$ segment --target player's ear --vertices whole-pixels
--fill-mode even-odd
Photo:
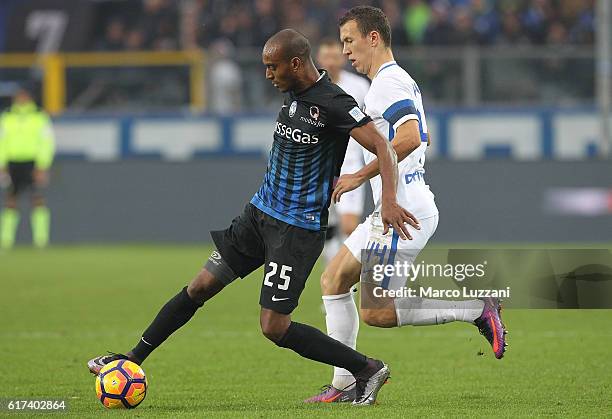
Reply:
[[[375,31],[371,31],[369,35],[370,41],[370,45],[373,47],[377,46],[377,45],[380,40],[380,38],[379,33]]]
[[[298,57],[293,57],[291,60],[291,67],[294,72],[298,71],[302,63],[300,58]]]

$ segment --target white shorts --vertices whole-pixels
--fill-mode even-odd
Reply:
[[[354,214],[361,217],[363,213],[365,200],[366,189],[366,185],[364,183],[356,189],[343,194],[339,202],[335,204],[335,209],[339,215]],[[361,145],[351,138],[346,149],[345,157],[342,165],[340,175],[355,173],[361,169],[365,164],[364,160],[363,149]]]
[[[362,251],[366,251],[374,246],[382,248],[388,249],[385,258],[387,263],[392,264],[398,262],[405,262],[412,264],[420,252],[426,245],[429,239],[433,236],[438,224],[439,216],[437,215],[419,220],[421,228],[419,231],[408,225],[408,228],[413,240],[402,240],[397,233],[391,229],[386,235],[382,235],[382,224],[379,213],[374,213],[366,218],[345,241],[344,243],[357,260],[362,261]],[[391,278],[383,284],[384,288],[391,289],[398,289],[404,286],[407,278]]]

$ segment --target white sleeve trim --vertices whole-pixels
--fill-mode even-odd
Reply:
[[[398,128],[405,122],[409,120],[419,120],[419,116],[415,114],[409,114],[411,115],[406,115],[400,118],[393,126],[393,127],[394,132],[397,132]]]

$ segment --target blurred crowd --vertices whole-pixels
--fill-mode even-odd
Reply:
[[[208,111],[219,113],[273,109],[277,106],[278,92],[264,80],[259,52],[267,39],[280,29],[291,27],[303,32],[315,47],[323,37],[338,37],[337,20],[351,7],[362,3],[381,7],[389,17],[396,57],[419,82],[431,104],[462,104],[467,96],[464,74],[467,68],[460,55],[422,49],[426,57],[400,48],[419,46],[547,46],[573,45],[593,49],[595,28],[595,0],[231,0],[97,0],[97,9],[90,49],[100,51],[138,51],[206,49],[208,59],[206,69]],[[479,68],[479,99],[491,103],[577,103],[592,98],[594,93],[593,61],[563,54],[566,49],[556,48],[561,54],[554,58],[528,59],[486,56],[473,62]],[[130,69],[119,73],[104,69],[96,70],[94,78],[89,72],[72,70],[68,100],[72,110],[89,109],[159,109],[174,109],[189,102],[189,74],[186,68],[151,69]]]
[[[230,41],[235,47],[261,47],[270,35],[283,28],[292,27],[301,31],[314,43],[323,37],[337,35],[336,23],[339,16],[354,5],[368,3],[382,8],[390,19],[394,46],[433,45],[566,44],[592,44],[594,36],[594,0],[392,0],[366,1],[342,0],[191,0],[133,0],[123,2],[100,22],[103,28],[92,46],[99,50],[152,50],[203,47],[208,47],[220,38]]]
[[[107,51],[162,50],[172,50],[181,49],[179,33],[180,13],[179,2],[171,0],[144,0],[140,1],[125,1],[115,5],[102,15],[98,22],[98,36],[93,39],[92,49]]]

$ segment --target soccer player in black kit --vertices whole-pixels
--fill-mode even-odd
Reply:
[[[317,70],[310,56],[311,50],[307,38],[292,29],[286,29],[272,36],[264,46],[262,56],[267,78],[280,90],[288,93],[278,115],[267,170],[261,187],[244,209],[226,230],[211,232],[216,248],[196,278],[165,304],[135,347],[126,354],[115,354],[100,356],[89,361],[88,368],[96,375],[105,364],[117,359],[129,359],[141,365],[151,352],[188,321],[200,307],[238,277],[243,278],[263,265],[265,273],[260,296],[260,323],[263,334],[278,346],[291,349],[305,358],[348,369],[356,378],[357,397],[354,404],[363,405],[374,403],[379,390],[389,375],[388,366],[380,361],[369,358],[312,327],[291,320],[290,314],[296,308],[307,279],[324,245],[328,208],[334,180],[338,177],[350,135],[364,147],[377,154],[383,183],[382,219],[387,228],[391,227],[405,238],[407,230],[405,222],[417,227],[416,219],[396,203],[397,162],[395,153],[389,143],[379,134],[370,118],[360,111],[354,99],[330,81],[325,72]]]

